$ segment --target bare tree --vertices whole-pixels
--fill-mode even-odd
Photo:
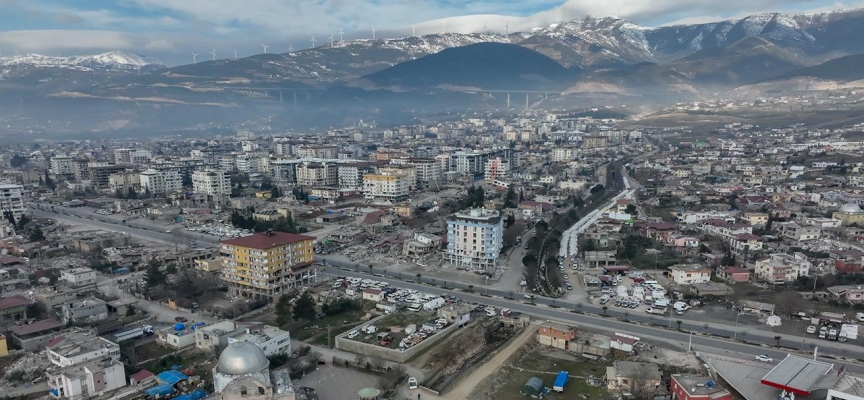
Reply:
[[[367,356],[363,354],[359,354],[355,355],[355,363],[356,361],[358,367],[361,368],[365,368],[367,359]]]
[[[379,371],[384,368],[386,364],[384,360],[378,357],[371,357],[369,361],[369,363],[375,370]]]
[[[774,300],[776,305],[775,308],[777,315],[785,317],[790,315],[794,312],[800,312],[805,306],[805,302],[798,291],[786,290],[776,295]]]
[[[630,382],[630,392],[635,400],[648,400],[653,398],[655,392],[656,386],[659,382],[660,376],[659,370],[657,365],[652,363],[647,363],[645,364],[640,364],[633,372]]]

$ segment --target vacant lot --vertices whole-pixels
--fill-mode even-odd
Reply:
[[[599,362],[589,362],[580,360],[570,353],[542,346],[535,342],[531,341],[511,356],[494,374],[480,383],[472,394],[470,399],[509,400],[523,399],[526,397],[518,393],[530,377],[538,377],[542,379],[545,386],[551,388],[559,371],[569,371],[570,379],[563,393],[550,392],[547,398],[551,400],[562,399],[574,399],[583,394],[589,399],[607,399],[611,398],[607,391],[601,387],[589,385],[588,379],[602,380],[605,374],[606,365]]]

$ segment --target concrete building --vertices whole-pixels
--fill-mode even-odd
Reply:
[[[50,163],[50,172],[56,175],[74,175],[74,165],[73,158],[68,156],[58,155],[51,158]]]
[[[424,189],[433,188],[441,182],[442,176],[442,171],[440,162],[438,160],[430,158],[404,158],[391,160],[391,164],[400,165],[409,165],[414,167],[416,174],[417,188]]]
[[[254,344],[268,357],[280,354],[287,354],[291,353],[291,340],[289,332],[274,327],[256,323],[248,326],[243,330],[228,337],[227,341],[229,345],[235,342],[246,342]]]
[[[417,182],[412,176],[401,171],[392,171],[376,174],[367,174],[363,176],[363,192],[365,198],[376,201],[388,201],[392,203],[402,201],[408,198],[412,181]]]
[[[503,218],[497,210],[479,209],[472,209],[467,211],[454,214],[447,218],[447,247],[445,257],[451,265],[463,267],[473,271],[479,271],[487,273],[494,271],[503,243]]]
[[[403,255],[407,256],[425,254],[440,249],[443,241],[442,237],[430,234],[419,232],[415,232],[413,238],[406,240],[403,244]]]
[[[193,192],[214,197],[228,196],[231,192],[231,187],[230,176],[222,170],[206,169],[205,170],[193,171],[192,176]]]
[[[613,366],[607,367],[606,372],[607,389],[613,392],[625,392],[633,394],[637,398],[652,398],[654,393],[659,390],[662,382],[662,375],[658,365],[653,363],[644,363],[628,361],[615,361]]]
[[[96,283],[96,271],[87,267],[79,267],[66,270],[60,270],[60,280],[67,282],[71,287],[76,287],[94,284]]]
[[[821,239],[822,230],[821,226],[804,225],[794,221],[778,223],[774,224],[780,232],[782,236],[786,237],[794,241],[799,242]]]
[[[141,149],[123,148],[121,149],[114,149],[114,155],[115,163],[122,164],[141,164],[149,162],[152,158],[152,154],[151,150]]]
[[[120,348],[118,344],[102,337],[95,336],[65,335],[59,339],[53,341],[46,346],[48,360],[54,365],[60,367],[65,367],[82,364],[92,360],[110,358],[119,360],[120,356]]]
[[[299,158],[308,158],[331,159],[337,159],[338,150],[338,146],[298,146],[294,148],[294,155]]]
[[[670,390],[672,393],[672,400],[733,400],[732,394],[713,379],[706,376],[698,376],[674,374],[671,379]]]
[[[157,338],[157,342],[163,345],[176,349],[183,349],[196,345],[196,332],[192,329],[192,325],[181,330],[177,330],[174,326],[170,326],[156,332]]]
[[[214,351],[224,348],[228,345],[228,338],[245,330],[245,328],[238,327],[235,321],[229,320],[225,320],[212,324],[196,328],[194,335],[195,337],[195,345],[198,349]]]
[[[129,193],[129,189],[139,192],[141,191],[140,178],[139,173],[127,171],[116,173],[109,174],[109,189],[114,192],[120,191],[121,193],[125,195]]]
[[[182,178],[178,170],[161,170],[149,169],[141,172],[139,177],[142,190],[147,191],[155,195],[165,195],[182,190]]]
[[[19,221],[22,216],[27,212],[23,200],[23,186],[12,184],[0,184],[0,208],[4,213],[4,218],[7,212],[11,213],[15,220],[15,221]]]
[[[848,226],[852,224],[856,224],[860,226],[864,225],[864,212],[858,204],[853,203],[849,203],[840,207],[837,211],[832,214],[832,218],[835,219],[840,220],[843,226]]]
[[[80,163],[78,166],[78,172],[76,172],[76,177],[79,181],[88,180],[90,181],[92,186],[98,189],[110,189],[110,175],[122,172],[131,166],[127,164],[112,164],[104,162],[86,162],[86,169],[82,169]]]
[[[709,282],[711,279],[711,268],[697,264],[680,264],[669,267],[670,273],[670,280],[676,284],[681,285],[696,284]]]
[[[316,280],[316,272],[312,265],[314,261],[314,237],[280,232],[266,232],[221,242],[222,252],[225,256],[222,273],[222,279],[227,282],[235,294],[250,297],[266,296],[272,298],[292,289],[299,288]]]
[[[329,162],[318,162],[306,161],[296,165],[296,181],[297,185],[307,187],[329,187],[338,185],[338,168],[336,164]]]
[[[773,254],[769,256],[755,261],[754,275],[757,280],[765,282],[776,283],[782,283],[795,281],[800,276],[809,276],[809,271],[812,265],[803,254],[797,253],[795,255],[781,254]]]
[[[108,318],[108,310],[106,302],[100,299],[94,298],[89,298],[81,300],[76,300],[68,303],[64,303],[61,307],[62,317],[63,324],[70,323],[80,324],[97,322]]]
[[[367,174],[373,174],[377,172],[373,163],[341,163],[337,165],[338,185],[339,189],[359,190],[363,188],[363,176]]]
[[[124,370],[124,364],[112,358],[95,359],[79,365],[69,366],[55,370],[51,370],[46,373],[48,379],[49,393],[52,398],[73,400],[86,399],[102,396],[127,385]]]
[[[583,139],[582,145],[582,149],[593,149],[604,148],[608,146],[608,137],[600,135],[586,135]]]
[[[8,344],[5,335],[1,334],[0,335],[0,358],[2,358],[8,356],[9,352],[8,351]]]
[[[501,157],[494,157],[496,158],[491,158],[486,161],[484,167],[484,180],[487,185],[492,185],[495,180],[500,180],[508,176],[510,172],[510,167],[509,160],[502,159]]]
[[[566,350],[569,348],[569,342],[573,340],[577,337],[577,333],[575,327],[568,326],[551,322],[547,322],[538,327],[537,338],[538,342],[544,345]]]
[[[24,296],[17,295],[9,297],[0,298],[0,327],[4,328],[17,322],[27,318],[26,311],[27,306],[32,302]]]

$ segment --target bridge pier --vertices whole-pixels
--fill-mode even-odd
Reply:
[[[296,111],[297,107],[297,92],[295,91],[293,91],[293,102],[294,108]]]
[[[509,92],[507,93],[506,108],[509,109],[510,107],[510,94]]]

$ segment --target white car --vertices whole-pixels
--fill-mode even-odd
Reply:
[[[768,363],[773,363],[773,359],[769,357],[766,355],[758,355],[754,358],[758,361],[760,361]]]
[[[409,377],[408,382],[408,388],[412,390],[417,389],[418,387],[418,382],[416,378],[414,377]]]

